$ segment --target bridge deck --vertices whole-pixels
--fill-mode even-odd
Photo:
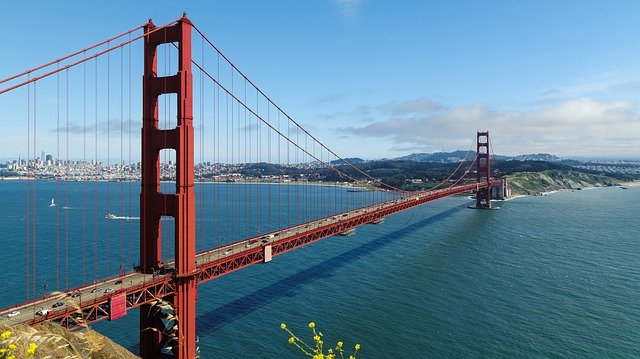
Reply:
[[[265,253],[270,245],[272,255],[275,256],[327,237],[343,233],[365,224],[374,223],[389,215],[445,197],[500,184],[500,180],[493,180],[489,183],[476,183],[456,186],[445,189],[417,193],[404,197],[323,218],[237,242],[200,253],[196,256],[197,270],[194,274],[199,283],[213,279],[250,265],[265,262]],[[40,299],[0,310],[0,324],[13,325],[20,323],[34,324],[46,320],[57,322],[68,328],[73,329],[106,319],[116,319],[111,317],[111,303],[124,296],[126,303],[126,309],[132,309],[146,303],[169,296],[174,292],[173,281],[173,263],[169,262],[163,270],[154,274],[145,274],[135,271],[122,276],[71,289],[65,292],[59,292]],[[13,311],[19,314],[10,315]]]

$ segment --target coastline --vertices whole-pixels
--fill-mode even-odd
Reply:
[[[568,192],[572,192],[584,190],[583,191],[618,187],[616,188],[629,187],[640,187],[640,181],[632,181],[628,182],[622,182],[618,185],[612,186],[595,186],[585,187],[578,189],[562,189],[546,191],[534,194],[520,194],[514,195],[504,199],[503,201],[507,201],[514,200],[518,198],[533,196],[545,196],[554,194],[559,193]]]

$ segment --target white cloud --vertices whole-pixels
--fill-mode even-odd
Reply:
[[[427,114],[447,109],[445,108],[447,107],[440,103],[436,102],[424,97],[411,100],[399,102],[394,102],[379,106],[379,110],[393,116],[398,116],[420,114]]]
[[[430,115],[408,117],[396,116],[360,127],[349,127],[340,129],[358,136],[390,139],[393,144],[392,149],[421,147],[428,151],[438,150],[442,148],[455,149],[466,149],[476,130],[490,130],[496,154],[513,154],[547,152],[563,156],[631,156],[640,157],[640,117],[636,105],[629,101],[604,102],[585,97],[585,98],[567,100],[557,104],[531,111],[493,110],[481,104],[460,107]]]
[[[362,0],[332,0],[338,9],[339,12],[344,21],[348,24],[352,24],[356,22],[359,18],[362,4]]]

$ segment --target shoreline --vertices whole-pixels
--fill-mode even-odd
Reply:
[[[584,191],[602,189],[611,188],[634,187],[640,187],[640,181],[632,181],[628,182],[621,182],[620,184],[613,186],[601,186],[583,187],[579,189],[562,189],[546,191],[535,194],[522,194],[514,195],[510,197],[504,199],[504,201],[508,201],[520,198],[532,196],[531,197],[552,195],[553,194],[567,192]]]

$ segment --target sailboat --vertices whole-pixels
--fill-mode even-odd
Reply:
[[[55,207],[56,205],[54,201],[54,198],[51,199],[51,205],[50,203],[49,207]]]

